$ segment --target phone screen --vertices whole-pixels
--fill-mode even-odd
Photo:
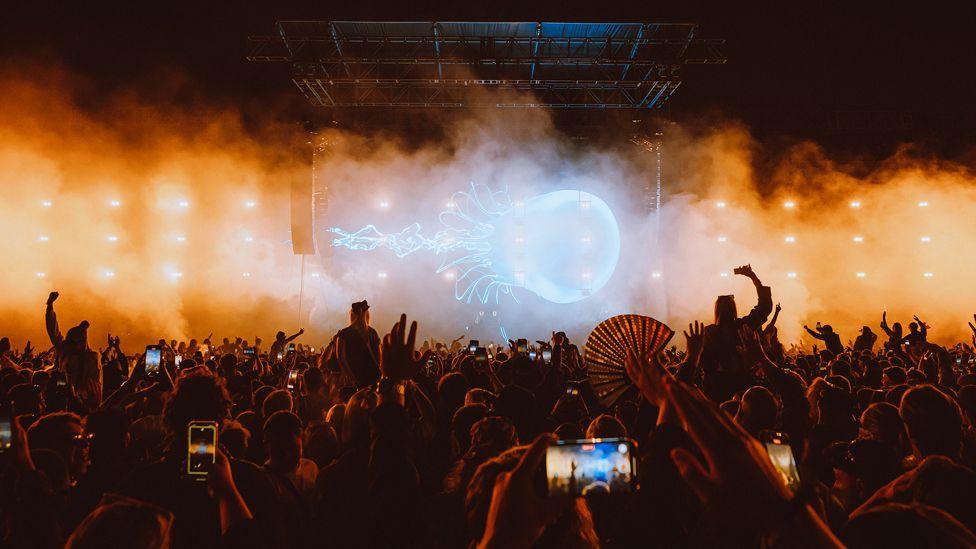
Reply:
[[[181,364],[182,360],[183,357],[180,355],[176,355],[174,358],[175,365],[178,367]]]
[[[279,351],[277,354],[277,360],[282,360],[283,356],[283,354]]]
[[[289,343],[288,347],[288,351],[291,352],[295,351],[296,347],[297,346],[293,343]]]
[[[518,339],[517,342],[517,351],[520,353],[526,353],[528,348],[526,339]]]
[[[155,377],[159,372],[161,360],[161,350],[159,346],[153,346],[146,346],[146,373],[147,377]]]
[[[205,480],[209,468],[215,461],[215,457],[217,438],[217,426],[215,422],[191,422],[188,427],[187,474],[192,478],[199,480]]]
[[[547,349],[546,349],[542,351],[542,355],[544,362],[549,363],[551,360],[551,350]]]
[[[294,391],[297,385],[298,373],[298,369],[293,369],[289,371],[286,383],[286,386],[289,391]]]
[[[475,353],[480,344],[479,340],[470,340],[469,343],[469,352],[471,353]]]
[[[531,360],[535,360],[537,356],[537,352],[533,350],[531,351],[529,351],[528,355]]]
[[[774,433],[763,436],[765,448],[776,470],[781,474],[784,481],[794,493],[800,486],[800,478],[798,468],[790,445],[786,436],[779,433]]]
[[[636,444],[629,439],[611,438],[604,439],[561,440],[548,448],[545,462],[547,483],[550,496],[570,496],[575,497],[598,493],[613,494],[634,492],[637,484],[637,466]]]
[[[247,356],[254,356],[255,354],[255,348],[253,347],[248,347],[244,349],[244,354]]]
[[[488,359],[488,355],[487,350],[483,347],[477,347],[474,352],[474,359],[476,364],[481,365],[487,364]]]
[[[3,452],[11,448],[12,443],[12,433],[11,418],[5,414],[0,417],[0,452]]]

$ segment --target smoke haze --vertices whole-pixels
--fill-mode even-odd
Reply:
[[[462,335],[498,342],[500,326],[512,337],[542,339],[558,328],[582,339],[597,322],[613,314],[639,312],[664,320],[677,330],[693,319],[710,321],[715,295],[735,293],[741,315],[756,302],[748,280],[730,275],[733,266],[750,262],[784,308],[778,323],[783,341],[799,341],[803,323],[830,322],[846,342],[864,323],[876,327],[885,308],[891,321],[907,322],[915,312],[932,325],[931,339],[946,342],[963,338],[976,293],[971,284],[976,267],[971,241],[976,232],[974,175],[963,166],[900,152],[872,171],[831,161],[813,142],[797,145],[776,160],[771,181],[758,181],[755,166],[770,161],[746,128],[733,122],[666,130],[664,204],[658,219],[642,210],[640,190],[653,175],[653,157],[631,144],[581,145],[560,134],[544,111],[478,111],[450,123],[441,142],[421,145],[391,134],[358,135],[333,128],[323,135],[331,144],[318,167],[331,186],[329,224],[353,231],[368,223],[393,233],[417,221],[428,236],[437,230],[437,215],[454,194],[474,182],[507,189],[515,200],[558,189],[582,189],[601,197],[614,211],[621,229],[621,258],[611,282],[591,298],[568,306],[551,304],[522,292],[519,304],[504,296],[484,307],[455,301],[453,282],[435,273],[441,258],[420,252],[400,259],[387,250],[360,252],[338,249],[324,258],[307,260],[302,319],[298,318],[301,259],[292,255],[289,240],[289,189],[292,181],[309,179],[309,151],[300,128],[268,118],[258,131],[243,128],[240,113],[229,107],[180,108],[147,100],[132,91],[112,98],[94,114],[75,105],[75,79],[61,72],[0,73],[6,103],[0,114],[0,221],[4,230],[0,331],[20,345],[28,338],[44,348],[43,303],[49,290],[61,291],[58,310],[63,331],[87,318],[93,348],[110,332],[139,345],[159,337],[262,336],[267,342],[277,330],[309,329],[304,341],[317,346],[343,323],[350,302],[368,298],[377,330],[384,332],[402,310],[421,322],[422,335],[450,339]],[[319,249],[328,246],[328,236],[318,233]]]

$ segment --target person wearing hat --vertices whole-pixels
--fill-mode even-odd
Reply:
[[[45,318],[47,332],[55,351],[57,369],[63,373],[79,401],[89,409],[97,408],[101,403],[102,392],[101,379],[101,370],[97,354],[88,347],[87,330],[91,324],[86,320],[68,330],[67,334],[62,337],[53,304],[59,296],[59,292],[51,292],[47,301]]]
[[[351,304],[350,312],[350,325],[336,333],[337,353],[338,363],[344,382],[359,388],[374,384],[380,379],[379,360],[379,350],[380,340],[378,334],[369,324],[369,304],[364,300]]]

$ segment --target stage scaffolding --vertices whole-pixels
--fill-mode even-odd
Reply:
[[[323,107],[370,107],[459,108],[464,107],[661,109],[681,84],[680,71],[683,65],[724,64],[726,60],[721,50],[724,40],[699,38],[697,24],[689,23],[413,22],[314,21],[278,21],[271,35],[248,37],[247,61],[287,64],[293,83],[312,105]]]

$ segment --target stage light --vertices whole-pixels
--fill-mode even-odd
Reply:
[[[115,272],[111,270],[106,270],[103,272],[103,276],[107,278],[114,278],[115,276]]]
[[[792,200],[788,200],[783,203],[783,207],[787,209],[794,209],[796,205],[796,202]]]
[[[520,200],[516,200],[513,204],[515,208],[524,208],[524,201]],[[581,200],[581,207],[585,208],[589,208],[589,204],[583,205],[583,203]]]
[[[861,243],[864,240],[862,236],[858,235],[852,238],[853,242],[857,243]]]
[[[179,207],[184,209],[188,208],[190,204],[188,200],[182,200],[177,203]]]
[[[850,207],[854,209],[857,209],[861,207],[861,202],[856,200],[850,202]]]
[[[513,276],[515,285],[520,286],[524,286],[525,282],[525,275],[524,271],[518,270],[513,272]]]
[[[796,239],[795,236],[789,235],[784,238],[784,242],[789,243],[794,243]]]
[[[180,242],[181,243],[186,242],[187,238],[183,235],[179,235],[175,237],[176,242]]]
[[[179,271],[170,271],[169,276],[173,281],[177,281],[183,277],[183,273]]]
[[[390,205],[389,201],[385,200],[381,200],[378,205],[380,209],[387,209],[391,206]]]
[[[931,241],[931,237],[929,236],[922,236],[920,239],[921,242],[926,243],[930,242]]]
[[[581,243],[584,244],[590,244],[591,242],[591,237],[588,235],[583,235],[585,236],[581,237]]]
[[[584,280],[590,280],[592,276],[590,272],[586,271],[585,271],[581,273],[581,278]]]
[[[591,205],[591,201],[589,199],[585,198],[579,201],[579,205],[581,209],[589,209]]]
[[[516,244],[523,244],[524,242],[524,237],[520,235],[517,235],[514,240]]]
[[[45,200],[41,202],[42,207],[47,208],[48,208],[52,207],[53,203],[53,202],[49,200]]]
[[[789,272],[785,275],[789,278],[795,278],[797,277],[797,273],[795,272]]]
[[[918,207],[926,207],[929,205],[927,201],[922,201],[918,202]]]
[[[659,279],[663,276],[662,275],[661,273],[657,271],[653,271],[651,274],[651,277],[655,279]]]
[[[934,273],[930,272],[925,272],[924,274],[923,272],[923,277],[930,278],[934,277]]]
[[[313,272],[311,275],[312,278],[318,278],[320,277],[320,273],[316,272]]]
[[[244,202],[244,207],[247,208],[253,208],[256,206],[256,202],[252,200],[248,200]]]
[[[245,236],[243,241],[249,243],[254,241],[254,238],[251,236]]]
[[[44,278],[46,275],[46,273],[44,272],[38,272],[34,275],[39,278]]]
[[[448,201],[445,205],[446,208],[448,209],[452,209],[456,207],[455,203],[452,201]]]
[[[855,275],[858,278],[864,278],[866,277],[866,273],[864,272],[856,272]]]
[[[715,203],[715,206],[718,208],[725,208],[727,204],[725,201],[719,201]]]
[[[725,277],[725,278],[729,277],[729,273],[727,272],[721,272],[720,275],[720,277]]]
[[[251,277],[251,273],[249,272],[243,272],[242,275],[243,278],[249,278]]]
[[[114,199],[110,201],[109,204],[112,207],[117,207],[121,206],[121,201],[117,200],[118,199]]]
[[[377,278],[382,279],[386,279],[388,275],[387,274],[386,272],[378,272],[377,274]]]
[[[38,241],[43,242],[47,242],[49,241],[49,237],[45,235],[43,235],[38,237]]]
[[[446,271],[443,276],[447,280],[452,281],[454,280],[456,275],[453,271]]]
[[[717,238],[718,242],[723,243],[727,241],[727,237],[725,236],[720,236]]]
[[[118,241],[118,237],[115,235],[110,235],[106,237],[106,240],[110,242],[114,242]]]

